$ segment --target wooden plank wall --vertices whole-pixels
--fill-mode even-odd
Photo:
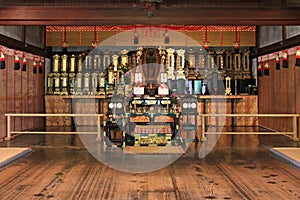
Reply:
[[[7,125],[6,118],[4,115],[6,113],[44,113],[44,68],[42,74],[39,74],[38,69],[36,74],[33,74],[33,59],[27,59],[27,70],[22,72],[22,63],[21,65],[21,69],[17,70],[14,70],[14,55],[5,55],[6,69],[0,69],[0,135],[0,139],[6,137],[6,129]],[[44,125],[44,118],[21,117],[12,118],[11,125],[12,131],[25,130],[30,129]]]
[[[264,75],[258,78],[259,102],[259,114],[268,113],[275,114],[279,113],[290,114],[300,114],[300,84],[300,67],[295,66],[296,59],[295,54],[288,56],[288,68],[282,68],[282,61],[281,63],[280,70],[276,70],[276,64],[275,59],[264,61],[262,67],[267,62],[269,63],[270,72],[269,76]],[[292,131],[292,119],[282,118],[259,118],[259,124],[270,128],[279,131]]]

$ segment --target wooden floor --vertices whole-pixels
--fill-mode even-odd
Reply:
[[[198,199],[260,199],[285,200],[300,199],[300,170],[276,158],[269,152],[269,148],[275,146],[300,146],[299,142],[291,142],[288,138],[281,136],[256,136],[250,135],[222,136],[211,153],[203,159],[198,159],[198,153],[202,143],[192,145],[186,154],[169,166],[157,171],[139,174],[125,173],[109,168],[98,161],[81,145],[79,139],[69,136],[35,136],[27,135],[18,137],[10,142],[1,142],[1,146],[31,146],[33,152],[10,165],[0,170],[0,200],[23,199],[44,199],[73,200],[86,199],[90,200],[97,199],[160,199]]]

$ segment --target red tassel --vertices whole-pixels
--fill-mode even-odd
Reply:
[[[209,46],[209,42],[208,41],[204,41],[206,42],[203,42],[203,48],[206,50],[208,50]]]
[[[3,53],[1,51],[0,56],[0,69],[5,69],[5,57]]]
[[[269,76],[269,67],[268,63],[269,62],[265,63],[264,70],[264,75]]]
[[[278,55],[276,57],[276,70],[280,70],[280,59]]]
[[[257,69],[257,74],[258,76],[262,76],[262,64],[260,62]]]
[[[296,57],[296,61],[295,65],[299,67],[300,67],[300,47],[297,48]]]
[[[20,68],[20,60],[18,56],[15,56],[14,59],[14,70],[19,70]]]
[[[42,66],[43,68],[42,62],[39,62],[39,74],[42,74],[43,73]]]
[[[26,58],[24,56],[22,63],[22,71],[26,71],[26,64],[27,66]]]
[[[287,51],[283,51],[283,55],[282,60],[283,64],[283,68],[288,68],[288,52]]]
[[[36,61],[34,61],[33,66],[33,74],[36,74],[37,72],[37,66]]]

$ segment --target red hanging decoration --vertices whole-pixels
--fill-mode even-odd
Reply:
[[[282,58],[283,68],[288,68],[288,52],[289,51],[285,50],[283,51],[282,52]]]
[[[258,76],[262,76],[262,64],[263,63],[259,62],[257,70],[257,74]]]
[[[64,31],[62,33],[62,47],[63,49],[67,49],[68,45],[68,42],[66,40],[66,27],[64,27]]]
[[[36,74],[37,72],[37,64],[35,60],[33,63],[33,74]]]
[[[296,66],[300,67],[300,47],[298,47],[296,53],[296,59],[295,66]]]
[[[264,66],[264,75],[269,76],[269,65],[268,61],[267,61]]]
[[[18,56],[16,54],[14,57],[14,70],[19,70],[20,68],[20,60]]]
[[[95,49],[99,44],[99,40],[98,31],[96,29],[96,25],[94,28],[94,42],[93,40],[92,45]],[[81,35],[81,42],[82,40],[82,33]]]
[[[39,66],[39,74],[42,74],[43,72],[43,64],[40,60],[39,64],[38,68]]]
[[[206,26],[205,25],[160,25],[158,26],[151,26],[156,28],[157,29],[165,29],[177,31],[189,31],[187,32],[205,31]],[[119,31],[126,31],[131,30],[135,27],[131,25],[121,25],[117,26],[115,25],[106,25],[104,26],[96,26],[98,31],[112,31],[117,29]],[[231,31],[235,31],[235,26],[207,26],[208,27],[208,31],[225,32]],[[80,30],[88,31],[92,31],[94,30],[94,26],[68,26],[68,27],[67,31],[76,32]],[[46,31],[49,32],[60,32],[64,31],[64,26],[46,26]],[[256,32],[256,26],[238,26],[239,31],[245,32]],[[145,29],[150,26],[146,25],[138,25],[139,28]]]
[[[82,44],[82,31],[79,32],[78,41],[80,47]]]
[[[203,36],[203,40],[202,43],[203,41],[202,47],[203,45],[203,48],[207,50],[209,47],[209,41],[206,39],[208,39],[207,36],[207,25],[205,28],[205,32]]]
[[[277,54],[276,58],[275,62],[276,60],[276,70],[280,70],[280,59],[278,54]]]
[[[24,56],[22,63],[22,71],[26,71],[26,67],[27,63],[26,58]]]
[[[5,57],[3,53],[1,51],[0,53],[0,69],[5,69]]]
[[[224,33],[220,32],[219,41],[220,39],[220,46],[223,46],[223,34]]]
[[[235,30],[236,35],[236,39],[233,43],[234,49],[237,50],[239,49],[240,43],[240,35],[238,31],[238,27],[236,27]]]

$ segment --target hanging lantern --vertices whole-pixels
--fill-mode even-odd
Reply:
[[[95,41],[92,42],[92,47],[95,48],[98,46],[98,43]]]
[[[42,67],[43,69],[43,65],[41,61],[39,63],[39,74],[42,74],[43,72]]]
[[[99,45],[99,41],[98,32],[96,29],[96,25],[94,28],[94,41],[92,43],[93,48],[95,48]],[[82,35],[80,36],[82,37]],[[80,39],[82,40],[82,38]]]
[[[240,44],[240,36],[238,31],[238,27],[236,27],[235,33],[236,33],[235,37],[235,41],[233,42],[233,46],[236,52],[237,51],[238,51]]]
[[[295,65],[299,67],[300,67],[300,47],[298,47],[296,53],[296,61]]]
[[[0,53],[0,69],[5,69],[5,57],[3,53],[1,51]]]
[[[206,40],[203,44],[203,48],[207,50],[209,47],[209,42],[207,41]]]
[[[62,47],[64,51],[68,49],[67,48],[69,44],[67,40],[66,39],[66,27],[64,27],[64,31],[63,31],[61,36],[62,38]]]
[[[234,41],[233,44],[235,50],[238,50],[239,48],[239,42],[238,41]]]
[[[168,30],[165,30],[165,37],[164,42],[165,44],[169,44],[170,43],[170,39],[169,32]]]
[[[36,74],[37,72],[37,64],[35,60],[33,63],[33,74]]]
[[[267,61],[264,66],[264,75],[269,76],[269,65]]]
[[[27,66],[26,58],[24,56],[22,63],[22,71],[26,71],[26,64]]]
[[[258,76],[262,76],[262,63],[260,62],[257,69],[257,74]]]
[[[280,70],[280,59],[278,54],[277,54],[275,62],[276,62],[276,70]]]
[[[63,50],[64,49],[67,49],[68,45],[69,45],[67,41],[64,41],[62,45]]]
[[[282,56],[283,68],[288,68],[288,53],[286,50],[281,53],[283,53]]]
[[[208,39],[207,36],[207,27],[206,25],[205,32],[202,36],[203,39],[202,44],[203,47],[206,51],[209,47],[209,41],[206,39]]]
[[[15,55],[14,58],[14,70],[19,70],[20,68],[20,61],[19,57]]]

